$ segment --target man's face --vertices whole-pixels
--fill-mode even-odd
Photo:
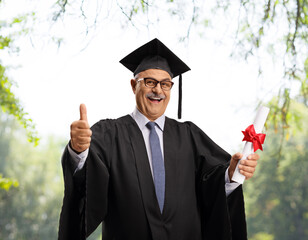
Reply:
[[[171,81],[172,80],[168,72],[158,69],[149,69],[144,71],[137,74],[136,79],[131,79],[131,85],[134,93],[136,97],[136,102],[138,110],[150,120],[153,121],[163,115],[166,109],[170,99],[170,91],[163,90],[158,83],[155,88],[150,88],[146,86],[144,80],[137,82],[139,78],[150,78],[154,79],[158,81],[167,80]]]

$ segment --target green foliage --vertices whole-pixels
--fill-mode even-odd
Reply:
[[[37,131],[35,129],[35,125],[32,120],[24,110],[22,105],[19,100],[12,91],[12,87],[14,84],[13,80],[8,77],[8,68],[3,65],[0,57],[0,102],[1,110],[15,117],[24,128],[27,129],[28,140],[34,143],[35,146],[38,145],[39,139]],[[0,47],[0,51],[13,51],[18,52],[18,47],[13,46],[14,39],[20,35],[29,33],[29,28],[26,27],[26,24],[29,18],[35,18],[35,13],[30,13],[25,15],[16,17],[10,21],[4,22],[5,21],[0,22]],[[6,32],[6,36],[2,33],[1,32]]]
[[[260,1],[251,0],[247,1],[240,1],[238,30],[236,33],[236,47],[235,52],[247,59],[250,57],[258,57],[258,51],[267,52],[273,56],[273,59],[282,59],[282,65],[284,73],[284,79],[281,80],[276,100],[270,103],[271,107],[276,110],[273,117],[274,125],[277,125],[279,120],[283,128],[289,128],[288,118],[289,102],[291,98],[290,93],[291,87],[296,82],[300,82],[301,86],[299,91],[295,94],[297,97],[297,101],[304,103],[308,108],[308,97],[307,84],[308,80],[307,67],[307,60],[308,50],[307,46],[308,40],[308,0],[303,0],[277,1],[272,0]],[[260,75],[263,72],[261,64],[259,68]]]
[[[297,98],[298,99],[298,103],[302,103],[301,107],[295,107],[291,108],[290,106],[293,100],[293,106],[296,101],[291,99],[290,94],[290,89],[283,89],[284,91],[283,93],[279,92],[278,96],[273,98],[267,105],[271,109],[268,117],[266,126],[271,128],[276,134],[280,139],[276,146],[277,151],[277,155],[278,160],[277,165],[279,165],[279,161],[282,156],[285,146],[285,142],[289,140],[291,136],[295,136],[303,131],[304,124],[303,126],[304,117],[303,112],[307,112],[306,100],[304,99],[302,94],[299,94]]]
[[[6,69],[1,65],[0,66],[0,104],[3,112],[5,112],[15,117],[24,128],[27,129],[28,138],[30,142],[33,142],[35,146],[37,145],[39,140],[38,135],[35,129],[35,126],[32,120],[33,119],[28,118],[28,115],[24,110],[19,100],[11,90],[13,84],[12,82],[5,74]]]
[[[304,63],[304,70],[305,76],[306,77],[302,78],[301,83],[301,95],[303,98],[303,100],[302,100],[307,107],[308,107],[308,57],[307,57]]]
[[[8,69],[2,63],[0,58],[0,107],[1,105],[0,113],[0,117],[3,121],[4,112],[8,114],[15,117],[22,126],[27,130],[28,140],[33,143],[37,147],[39,139],[37,131],[35,129],[35,125],[32,120],[24,110],[19,100],[12,91],[12,87],[14,84],[13,80],[7,76]],[[29,34],[29,28],[25,27],[25,25],[30,15],[33,19],[35,15],[34,13],[30,13],[25,15],[16,17],[9,21],[0,21],[0,51],[14,52],[18,52],[19,48],[13,45],[14,39],[24,34]],[[3,178],[1,173],[0,175],[0,190],[2,189],[9,190],[11,186],[18,187],[19,185],[18,181],[14,179],[8,178]],[[7,149],[2,145],[1,154],[4,159]],[[1,131],[1,141],[3,138],[5,131]],[[3,145],[7,145],[6,141]],[[1,126],[4,126],[3,122]],[[0,170],[3,171],[2,167]]]
[[[262,233],[258,233],[254,235],[254,236],[249,239],[250,240],[274,240],[274,236],[266,233],[260,232]]]
[[[0,50],[6,48],[4,47],[8,47],[11,41],[11,39],[7,37],[0,36]]]
[[[281,139],[280,135],[284,130],[280,128],[274,129],[273,124],[268,125],[267,137],[264,146],[264,153],[260,153],[261,156],[257,170],[254,177],[245,183],[244,188],[246,203],[246,208],[248,227],[248,231],[251,239],[264,239],[269,238],[282,240],[297,239],[308,239],[308,231],[306,227],[308,224],[308,204],[307,200],[308,194],[308,180],[307,175],[308,163],[307,159],[308,153],[308,114],[306,106],[291,100],[289,111],[292,114],[301,116],[301,124],[298,125],[292,124],[292,130],[297,131],[297,135],[292,135],[286,140],[283,143],[282,149],[279,149]],[[291,117],[290,122],[294,120]]]
[[[46,139],[45,143],[33,149],[31,143],[26,141],[25,130],[15,123],[14,117],[8,117],[7,119],[1,118],[0,125],[0,131],[2,139],[0,141],[0,168],[5,176],[10,176],[19,182],[19,188],[12,188],[8,191],[0,190],[0,239],[21,239],[19,240],[28,239],[57,239],[57,235],[59,218],[62,202],[63,192],[63,183],[60,159],[65,145],[64,141],[51,137]]]
[[[16,187],[20,186],[19,185],[18,181],[13,179],[7,178],[3,178],[2,174],[0,174],[0,189],[3,189],[7,191],[9,190],[11,186]]]

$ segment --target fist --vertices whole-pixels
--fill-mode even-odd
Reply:
[[[84,151],[89,148],[90,145],[92,132],[88,123],[86,106],[82,103],[80,106],[80,120],[75,121],[71,124],[70,128],[71,128],[70,134],[71,138],[71,147],[75,152],[80,153]]]
[[[258,159],[260,158],[258,154],[254,153],[250,155],[245,159],[241,160],[240,164],[239,165],[239,169],[241,174],[244,175],[246,180],[251,178],[254,174],[257,164]],[[231,180],[237,164],[240,159],[241,159],[243,155],[241,153],[237,153],[232,156],[229,168],[229,172],[228,172],[230,180]]]

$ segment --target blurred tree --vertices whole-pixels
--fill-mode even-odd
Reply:
[[[0,57],[0,104],[2,111],[7,113],[15,117],[22,126],[27,129],[27,133],[29,141],[37,145],[39,139],[32,120],[24,110],[22,105],[19,100],[12,91],[12,87],[17,85],[7,74],[8,67],[3,64]],[[25,25],[29,17],[34,17],[34,13],[21,16],[15,18],[10,21],[0,21],[0,53],[5,51],[8,53],[17,53],[19,49],[14,43],[15,38],[19,37],[24,34],[28,34],[30,30]],[[1,0],[0,3],[1,6]]]
[[[7,158],[9,154],[9,149],[10,135],[15,127],[14,121],[11,120],[12,116],[6,115],[2,113],[0,116],[1,127],[0,128],[0,154],[1,152],[0,159],[1,157],[0,166],[0,172],[3,173],[3,169],[5,168],[5,163]],[[3,189],[7,191],[9,190],[11,186],[17,187],[18,185],[18,181],[13,179],[5,178],[2,177],[2,174],[0,174],[0,192],[2,188]]]
[[[12,87],[16,85],[13,80],[8,77],[7,72],[7,66],[3,65],[1,57],[0,60],[0,107],[1,105],[0,113],[0,117],[4,118],[8,116],[2,116],[4,112],[15,117],[18,121],[27,131],[28,140],[36,146],[39,140],[37,132],[35,129],[35,126],[32,120],[24,110],[22,105],[19,100],[12,91]],[[11,53],[19,51],[18,47],[14,46],[14,39],[19,36],[23,34],[28,34],[29,29],[24,26],[28,18],[34,16],[34,13],[17,17],[16,17],[10,21],[0,21],[0,53],[5,51]],[[0,189],[8,190],[12,186],[18,187],[18,181],[8,178],[4,178],[1,172],[1,167],[0,170]],[[0,7],[2,3],[0,0]],[[1,138],[2,138],[2,133],[0,134]]]
[[[293,131],[297,131],[296,135],[291,135],[287,140],[283,142],[282,155],[278,154],[281,150],[276,147],[280,145],[280,138],[278,133],[284,129],[279,128],[277,134],[270,125],[272,130],[268,131],[264,151],[261,156],[261,161],[254,177],[245,183],[244,188],[247,210],[248,231],[252,240],[263,239],[277,239],[281,240],[300,239],[308,239],[308,204],[307,200],[308,196],[308,179],[307,175],[308,163],[307,159],[308,153],[308,112],[306,106],[291,100],[290,109],[291,115],[296,116],[301,115],[302,117],[300,124],[294,124],[290,121]],[[281,158],[280,165],[277,169],[279,157]]]
[[[57,239],[58,221],[62,203],[63,189],[63,182],[61,170],[61,164],[59,160],[66,143],[66,141],[50,137],[46,142],[41,144],[37,148],[33,148],[26,138],[25,130],[20,127],[12,116],[6,119],[1,119],[0,124],[0,131],[2,134],[0,142],[0,147],[1,153],[7,153],[4,155],[0,154],[0,165],[3,173],[19,181],[20,186],[17,188],[13,188],[8,191],[0,191],[0,239],[31,239],[35,240],[46,239]]]

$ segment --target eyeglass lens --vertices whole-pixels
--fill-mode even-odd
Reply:
[[[144,79],[145,83],[146,86],[152,88],[156,87],[158,83],[160,84],[162,89],[169,90],[172,88],[173,82],[167,80],[165,81],[158,81],[154,79],[149,78],[145,78],[147,79]]]

